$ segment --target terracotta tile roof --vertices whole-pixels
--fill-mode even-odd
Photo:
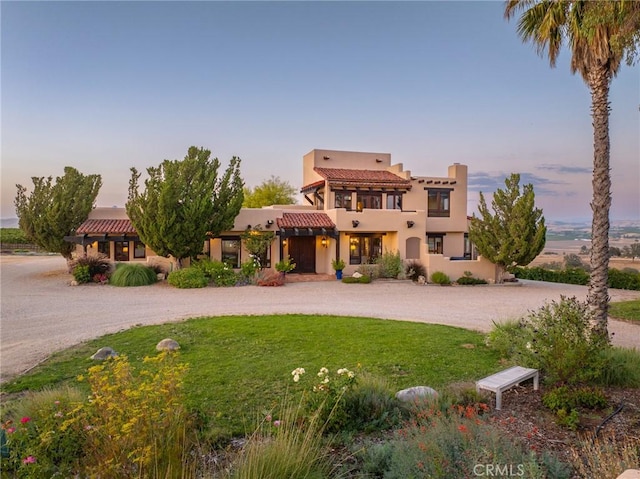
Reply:
[[[279,228],[323,228],[327,229],[331,228],[335,228],[335,224],[331,220],[325,213],[283,213],[282,218],[277,218],[277,224]]]
[[[76,229],[76,234],[135,234],[136,231],[129,219],[88,219]]]
[[[317,167],[313,169],[324,178],[332,185],[343,185],[367,187],[404,188],[411,188],[411,181],[385,170],[370,170],[348,169],[326,168]]]
[[[308,192],[317,188],[320,187],[324,186],[325,182],[325,180],[323,179],[307,185],[303,186],[300,191],[303,193]]]

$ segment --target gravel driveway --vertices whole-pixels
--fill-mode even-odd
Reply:
[[[279,288],[249,286],[236,288],[210,288],[180,291],[165,284],[133,288],[120,288],[104,285],[68,286],[71,277],[66,273],[66,264],[61,257],[36,256],[32,257],[0,256],[1,296],[0,339],[0,381],[4,381],[33,367],[54,352],[93,338],[143,324],[154,324],[194,317],[236,314],[259,314],[292,313],[353,315],[451,325],[486,332],[491,328],[493,322],[519,317],[562,295],[585,299],[588,288],[581,286],[523,281],[521,286],[490,286],[456,287],[421,286],[407,282],[392,282],[378,281],[368,285],[347,285],[337,281],[291,283]],[[640,348],[640,326],[612,320],[610,324],[614,344]],[[640,291],[609,290],[613,301],[640,298]]]

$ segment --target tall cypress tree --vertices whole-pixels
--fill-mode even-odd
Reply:
[[[240,159],[234,156],[222,177],[218,179],[219,160],[211,157],[211,152],[203,148],[190,147],[184,160],[165,160],[157,167],[147,168],[148,177],[145,181],[144,191],[139,192],[139,180],[141,175],[135,168],[131,169],[132,174],[129,185],[129,193],[126,211],[141,240],[158,254],[165,257],[172,256],[180,267],[183,258],[194,258],[202,252],[204,242],[208,233],[215,235],[232,228],[234,221],[240,210],[243,199],[243,182],[240,176]]]
[[[501,270],[499,276],[500,281],[505,270],[516,265],[526,266],[541,252],[545,245],[546,229],[541,209],[535,207],[535,196],[532,184],[524,185],[521,192],[519,184],[520,174],[512,174],[505,180],[506,190],[498,189],[494,194],[492,202],[493,215],[487,206],[483,193],[480,192],[479,212],[480,218],[473,216],[469,228],[469,238],[476,246],[480,255],[496,264]]]
[[[65,259],[70,260],[76,245],[65,241],[63,237],[73,235],[75,231],[86,219],[92,209],[102,183],[101,175],[84,175],[72,167],[65,167],[63,177],[57,177],[54,184],[52,177],[32,177],[34,189],[28,197],[26,188],[18,183],[16,197],[14,202],[19,220],[19,227],[24,232],[28,239],[42,248],[50,252],[60,253]]]

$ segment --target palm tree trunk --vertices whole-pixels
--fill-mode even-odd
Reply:
[[[594,138],[594,167],[592,184],[593,188],[593,194],[591,206],[593,214],[592,219],[592,244],[590,260],[591,272],[591,278],[589,284],[587,301],[593,314],[593,322],[594,330],[608,339],[607,325],[608,317],[608,297],[609,225],[609,212],[611,203],[610,152],[609,127],[609,105],[608,96],[611,77],[605,66],[595,66],[588,75],[588,83],[591,89]]]

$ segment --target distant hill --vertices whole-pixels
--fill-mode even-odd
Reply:
[[[0,219],[0,227],[5,228],[18,228],[18,218],[4,218]]]

